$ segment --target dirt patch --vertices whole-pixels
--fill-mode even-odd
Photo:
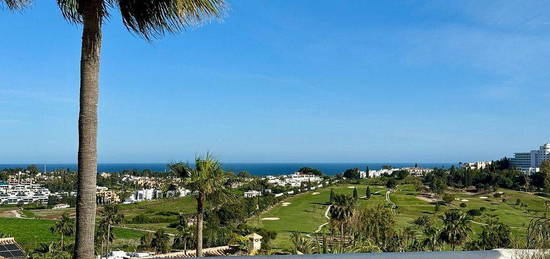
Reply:
[[[284,202],[283,201],[282,206],[285,207],[291,204],[290,202]]]

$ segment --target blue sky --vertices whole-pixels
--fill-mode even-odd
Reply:
[[[194,155],[210,151],[226,162],[444,162],[494,159],[520,151],[533,149],[550,139],[550,3],[541,1],[413,1],[229,0],[230,9],[224,19],[148,43],[123,28],[119,16],[115,14],[105,26],[101,79],[99,146],[99,162],[164,162],[193,159]],[[0,163],[46,162],[51,163],[76,161],[80,36],[80,27],[65,22],[52,1],[38,1],[23,13],[0,12]]]

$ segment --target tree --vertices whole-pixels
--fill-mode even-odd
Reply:
[[[301,168],[297,171],[303,174],[313,175],[320,176],[322,175],[322,172],[320,170],[313,168],[308,167],[305,167]]]
[[[333,226],[338,224],[342,240],[344,233],[344,229],[352,215],[354,210],[356,200],[352,197],[344,194],[335,194],[333,201],[329,210],[330,219]]]
[[[368,165],[365,170],[365,172],[366,178],[370,178],[370,171]]]
[[[30,0],[4,0],[0,1],[0,8],[2,5],[6,5],[10,10],[19,10],[29,5],[30,4]]]
[[[451,245],[453,252],[457,246],[462,245],[467,239],[469,234],[473,231],[470,226],[470,217],[465,213],[456,209],[454,209],[445,213],[441,218],[443,222],[444,226],[441,230],[439,237],[440,240],[447,243]]]
[[[139,249],[144,250],[150,250],[152,247],[153,233],[148,232],[140,238],[140,244],[138,247]]]
[[[312,254],[315,247],[315,243],[312,239],[305,237],[299,232],[292,232],[291,235],[291,240],[293,244],[294,248],[294,254],[299,254],[297,253],[306,254]]]
[[[165,232],[163,229],[160,229],[155,232],[151,241],[151,245],[155,250],[158,253],[168,253],[170,250],[170,237]]]
[[[184,249],[185,253],[187,252],[187,246],[189,242],[193,235],[192,232],[187,223],[187,219],[185,217],[183,213],[179,213],[178,218],[178,224],[176,227],[177,232],[175,236],[173,245],[172,246],[173,248]]]
[[[360,179],[360,172],[358,168],[351,168],[353,169],[348,169],[344,172],[343,176],[349,179]]]
[[[110,248],[110,243],[114,240],[114,236],[111,230],[112,225],[116,225],[122,223],[124,216],[120,213],[117,205],[106,205],[101,213],[102,215],[102,221],[101,219],[100,224],[104,229],[105,236],[101,239],[106,241],[106,251],[108,252]]]
[[[372,195],[370,188],[370,186],[367,186],[366,193],[366,199],[370,199]]]
[[[389,178],[386,183],[386,187],[390,189],[391,189],[397,186],[397,183],[396,179],[392,178]]]
[[[65,19],[71,22],[83,25],[81,52],[80,75],[80,104],[78,126],[79,137],[78,152],[78,179],[77,212],[76,221],[77,227],[74,258],[94,258],[94,239],[96,200],[97,152],[97,129],[98,119],[97,112],[99,89],[100,56],[102,41],[102,25],[109,16],[113,6],[117,6],[126,28],[148,40],[162,36],[167,32],[175,32],[209,18],[219,16],[224,8],[224,0],[165,0],[161,1],[153,0],[132,1],[126,0],[56,0]],[[7,0],[7,3],[16,3],[21,1]]]
[[[511,244],[511,232],[510,227],[500,222],[496,216],[491,216],[485,221],[485,225],[482,226],[482,231],[476,241],[472,242],[468,245],[470,249],[481,250],[489,250],[499,248],[509,248]]]
[[[192,168],[188,165],[184,163],[177,163],[169,165],[170,169],[177,175],[183,178],[186,188],[193,192],[198,193],[195,197],[197,202],[196,227],[196,253],[199,257],[203,255],[202,251],[203,241],[203,223],[206,203],[209,202],[219,206],[233,199],[233,196],[225,186],[226,180],[226,174],[223,170],[219,161],[215,160],[211,154],[207,154],[205,158],[197,157],[195,160],[195,168]]]
[[[60,242],[61,246],[61,250],[63,250],[65,246],[64,245],[64,237],[73,235],[75,230],[74,227],[74,223],[73,219],[69,218],[68,214],[64,213],[54,226],[51,227],[51,232],[54,233],[61,235],[61,239]]]
[[[358,200],[359,197],[358,196],[357,188],[354,188],[353,191],[353,199]]]
[[[334,197],[335,193],[334,194],[334,189],[331,188],[331,191],[329,197],[329,202],[331,205],[334,201]]]
[[[453,195],[449,193],[445,193],[445,195],[444,193],[442,199],[446,204],[450,204],[453,200],[454,202],[454,195]]]
[[[543,188],[545,192],[550,193],[550,160],[547,160],[543,162],[540,167],[540,171],[543,175],[544,179],[543,184],[544,187]]]

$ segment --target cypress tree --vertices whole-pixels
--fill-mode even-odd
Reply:
[[[371,191],[369,186],[367,186],[366,193],[366,199],[370,199],[372,194],[371,195]]]
[[[331,190],[329,198],[329,202],[331,205],[334,201],[334,189],[331,188]]]
[[[354,188],[353,193],[353,198],[356,200],[358,200],[358,195],[357,188]]]

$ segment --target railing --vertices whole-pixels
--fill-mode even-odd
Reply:
[[[536,258],[549,258],[550,254],[549,250],[530,250],[508,249],[496,249],[498,250],[478,251],[463,251],[431,252],[414,252],[392,253],[373,253],[351,254],[330,254],[308,255],[284,255],[256,256],[252,257],[248,256],[238,257],[230,257],[236,259],[337,259],[341,258],[350,259],[369,259],[373,258],[396,259],[522,259],[527,258],[531,259]]]

